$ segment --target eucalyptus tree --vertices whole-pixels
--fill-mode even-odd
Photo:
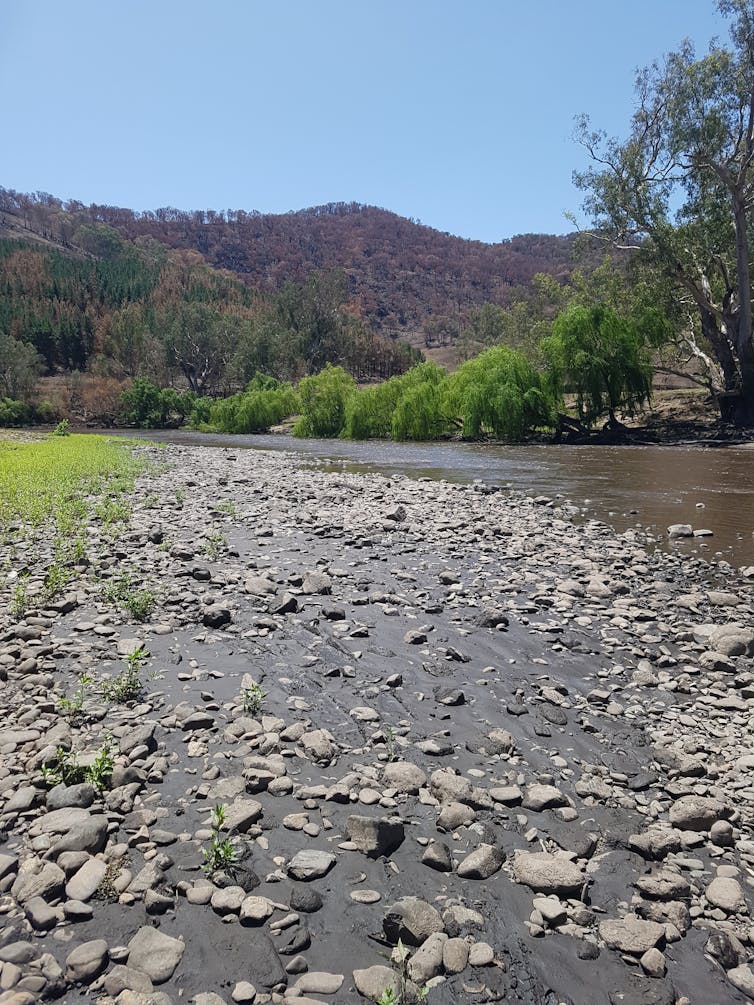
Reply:
[[[588,193],[585,204],[599,232],[620,247],[630,249],[660,271],[686,305],[695,325],[685,333],[689,349],[710,368],[722,417],[739,425],[754,424],[754,346],[752,342],[752,295],[749,235],[754,197],[754,0],[718,0],[717,9],[730,20],[730,43],[726,46],[713,39],[708,52],[699,59],[689,41],[636,75],[636,106],[626,140],[609,139],[604,132],[593,130],[586,115],[578,119],[577,134],[594,161],[588,169],[575,175],[576,183]]]

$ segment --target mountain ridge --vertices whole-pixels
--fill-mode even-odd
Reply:
[[[83,226],[108,226],[130,242],[152,238],[172,249],[198,252],[209,266],[235,274],[246,284],[266,293],[278,292],[287,282],[303,282],[314,271],[342,270],[349,281],[350,309],[381,334],[420,343],[423,325],[432,317],[452,317],[462,324],[469,312],[487,302],[509,306],[537,273],[543,272],[565,281],[572,270],[575,235],[521,234],[494,244],[449,234],[383,208],[359,203],[330,203],[275,215],[243,210],[180,210],[170,207],[144,211],[59,199],[46,193],[24,194],[0,188],[0,232],[14,230],[16,238],[31,233],[69,248]],[[8,217],[18,222],[9,229]]]

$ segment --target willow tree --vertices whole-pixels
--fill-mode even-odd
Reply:
[[[592,129],[586,115],[579,120],[576,134],[592,156],[593,166],[575,176],[576,183],[589,193],[585,204],[598,230],[618,246],[631,249],[659,270],[687,303],[697,329],[687,332],[688,348],[712,369],[722,417],[739,425],[754,424],[754,345],[752,341],[752,283],[748,233],[754,200],[754,0],[718,0],[717,9],[731,20],[729,47],[712,42],[708,54],[698,59],[690,42],[637,74],[636,105],[628,138],[620,142]]]
[[[576,395],[579,417],[585,426],[592,426],[598,418],[607,414],[609,426],[615,429],[619,425],[616,415],[617,410],[632,414],[650,398],[652,378],[650,343],[646,328],[651,328],[649,319],[645,325],[621,318],[613,311],[601,305],[591,307],[573,306],[559,315],[554,322],[551,336],[542,341],[541,350],[550,367],[550,375],[553,389],[572,392]]]
[[[447,381],[445,395],[445,407],[449,414],[457,414],[461,419],[463,437],[477,439],[491,434],[500,439],[519,440],[536,429],[550,427],[555,423],[556,400],[544,375],[533,366],[522,353],[504,346],[494,346],[463,364]]]

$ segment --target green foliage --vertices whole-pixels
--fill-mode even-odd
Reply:
[[[148,650],[142,645],[125,657],[125,667],[113,678],[103,681],[102,686],[103,695],[109,700],[119,704],[124,704],[137,700],[142,697],[147,687],[142,677],[142,670],[150,654]]]
[[[156,597],[152,590],[145,588],[136,588],[129,573],[124,571],[115,579],[107,583],[101,592],[105,601],[121,608],[129,613],[137,621],[146,621],[155,609],[156,605]]]
[[[228,550],[228,544],[226,539],[222,533],[217,531],[207,533],[203,546],[203,550],[211,560],[216,561]]]
[[[718,0],[718,11],[731,20],[728,48],[715,39],[700,59],[688,39],[673,52],[637,73],[635,108],[628,137],[622,142],[592,128],[586,115],[577,119],[577,136],[592,158],[592,167],[575,175],[576,184],[587,192],[585,206],[601,233],[621,247],[632,246],[635,256],[659,273],[695,323],[685,325],[680,337],[687,352],[705,367],[708,386],[717,394],[722,417],[744,426],[754,423],[754,342],[752,337],[751,214],[754,207],[754,127],[751,110],[754,105],[754,7],[751,0]]]
[[[27,573],[19,577],[12,591],[11,604],[11,614],[17,619],[23,618],[30,605],[28,586],[29,576]]]
[[[57,424],[51,435],[56,436],[70,436],[69,420],[64,419]]]
[[[69,570],[65,568],[55,561],[48,568],[45,574],[44,581],[44,593],[45,599],[49,600],[54,598],[62,592],[69,581],[71,577]]]
[[[503,346],[494,346],[466,363],[448,379],[446,391],[446,407],[461,418],[463,436],[474,439],[491,434],[500,439],[519,440],[536,429],[551,427],[554,421],[555,400],[543,377],[520,352]]]
[[[408,379],[402,389],[391,418],[391,431],[393,439],[421,441],[436,439],[447,430],[449,423],[443,407],[443,370],[429,363],[417,366],[407,375]]]
[[[0,427],[9,428],[19,427],[30,425],[33,419],[33,410],[30,404],[7,397],[0,397]]]
[[[358,390],[346,402],[343,436],[350,439],[389,438],[394,433],[393,423],[398,407],[406,396],[415,401],[418,389],[428,385],[436,388],[441,384],[446,372],[430,361],[415,366],[404,375],[393,377],[379,385]],[[395,439],[433,439],[432,422],[425,414],[422,428],[414,431],[431,435],[398,435]],[[398,420],[399,431],[403,432],[408,416],[401,414]],[[437,415],[437,433],[441,432],[446,426],[441,417]],[[430,405],[434,396],[430,393]]]
[[[266,693],[257,682],[252,682],[251,684],[243,688],[241,693],[243,710],[246,713],[255,716],[261,711]]]
[[[328,364],[319,373],[302,379],[298,386],[301,414],[293,429],[293,435],[301,437],[336,437],[341,433],[345,421],[346,403],[356,388],[354,378],[340,367]]]
[[[42,774],[44,783],[50,787],[60,784],[68,786],[89,782],[100,791],[108,789],[111,781],[114,765],[109,739],[106,740],[97,752],[90,765],[80,764],[77,754],[58,745],[53,763],[42,766]]]
[[[392,963],[395,973],[394,986],[385,988],[377,1001],[377,1005],[416,1005],[425,1000],[429,993],[429,985],[425,984],[418,988],[410,981],[408,970],[409,951],[400,938],[392,956]]]
[[[652,371],[649,347],[651,337],[656,337],[657,320],[650,316],[635,322],[623,319],[610,309],[599,305],[591,307],[573,306],[563,313],[554,322],[552,335],[542,343],[542,350],[551,367],[552,386],[576,393],[580,418],[589,427],[600,417],[607,414],[611,422],[615,422],[615,411],[620,408],[631,414],[650,399]]]
[[[42,360],[35,348],[0,329],[0,395],[4,395],[11,399],[18,399],[27,402],[31,397],[42,369]]]
[[[37,526],[53,518],[61,531],[72,532],[87,508],[80,498],[84,495],[97,495],[111,489],[124,493],[130,489],[134,475],[145,466],[145,462],[133,454],[133,445],[97,436],[75,434],[64,438],[51,438],[29,443],[0,443],[0,528],[15,519]]]
[[[59,707],[62,714],[73,721],[77,719],[82,715],[85,702],[95,679],[83,673],[79,678],[78,686],[72,696],[62,696],[59,700]]]
[[[131,515],[131,510],[130,503],[125,499],[106,497],[94,506],[94,514],[101,520],[104,525],[109,526],[118,523],[128,523]]]
[[[225,822],[225,806],[217,803],[212,812],[211,821],[211,836],[209,846],[202,849],[203,863],[203,869],[209,874],[221,869],[225,869],[233,865],[237,857],[236,849],[232,840],[222,835],[222,829]]]
[[[261,386],[265,381],[261,379],[254,378],[248,386],[246,391],[215,402],[210,407],[208,425],[209,429],[232,433],[254,433],[267,431],[271,427],[297,411],[298,405],[298,398],[291,384],[282,384],[269,377],[267,386]]]
[[[122,393],[121,400],[124,420],[129,424],[144,428],[159,428],[183,419],[192,413],[197,401],[196,395],[191,391],[180,394],[173,388],[160,388],[147,379],[138,377],[134,380],[131,386]]]

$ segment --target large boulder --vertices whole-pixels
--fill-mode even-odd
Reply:
[[[144,973],[155,983],[163,983],[170,979],[181,960],[186,946],[183,941],[171,937],[150,926],[142,926],[128,943],[128,967]]]
[[[377,818],[355,814],[348,817],[346,823],[346,832],[350,841],[354,843],[358,849],[369,857],[376,858],[383,856],[388,856],[402,844],[405,836],[404,825],[399,819]]]
[[[585,881],[582,871],[568,856],[538,852],[533,853],[516,851],[513,863],[513,875],[516,882],[526,885],[537,892],[563,894],[572,894],[580,891]]]
[[[387,909],[383,922],[383,929],[388,940],[395,945],[400,938],[405,945],[420,946],[433,934],[444,930],[443,920],[437,910],[428,903],[416,897],[404,897],[397,901]]]

